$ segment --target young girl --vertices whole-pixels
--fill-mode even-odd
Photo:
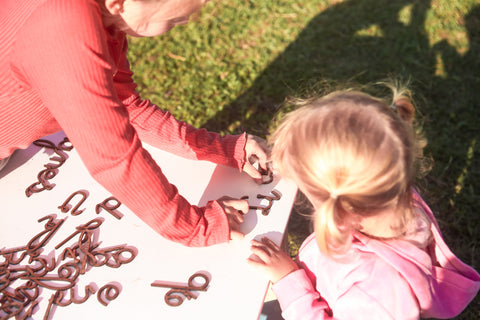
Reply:
[[[194,128],[163,111],[147,100],[142,100],[136,91],[127,59],[127,36],[155,36],[166,32],[177,25],[187,23],[190,15],[201,8],[206,0],[23,0],[4,0],[0,12],[0,87],[0,166],[17,149],[26,148],[36,139],[63,130],[75,147],[92,176],[116,197],[159,233],[172,240],[191,246],[206,246],[243,236],[237,229],[243,219],[241,212],[248,212],[247,200],[224,199],[210,202],[203,208],[190,205],[167,180],[161,170],[142,146],[141,141],[185,157],[210,161],[238,168],[259,181],[261,174],[245,159],[258,158],[261,167],[265,168],[266,153],[260,139],[250,135],[224,136]]]
[[[416,141],[412,124],[414,109],[407,95],[396,94],[392,108],[380,100],[360,92],[346,91],[331,94],[323,98],[306,102],[304,106],[290,113],[272,136],[272,162],[282,176],[293,180],[310,201],[314,208],[313,217],[314,233],[302,243],[296,263],[267,238],[252,242],[250,264],[266,273],[271,281],[285,319],[417,319],[421,317],[449,318],[459,314],[476,295],[480,287],[480,276],[451,253],[441,236],[433,214],[413,188],[416,157],[421,154],[421,146]]]

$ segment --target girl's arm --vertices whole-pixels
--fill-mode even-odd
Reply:
[[[395,320],[418,319],[419,309],[417,301],[408,284],[400,274],[378,259],[369,260],[358,268],[354,266],[346,279],[339,278],[338,274],[320,274],[336,269],[323,265],[329,261],[324,260],[315,271],[315,276],[301,260],[298,266],[290,257],[271,241],[265,238],[260,242],[253,240],[251,251],[256,255],[249,259],[249,263],[266,274],[273,283],[272,288],[281,306],[283,318],[287,320],[334,319],[345,320],[356,319],[365,320],[378,319]],[[328,288],[329,295],[327,299],[316,289],[320,287]],[[312,281],[319,282],[316,286]],[[313,281],[309,274],[314,277]]]
[[[273,284],[273,288],[282,309],[282,315],[286,320],[309,319],[327,319],[329,316],[329,308],[327,303],[321,299],[320,295],[314,288],[310,280],[303,269],[300,269],[294,261],[272,241],[265,237],[260,241],[252,240],[251,250],[254,255],[248,259],[248,263],[260,271],[264,273]]]
[[[377,277],[356,283],[327,303],[315,289],[305,270],[300,268],[274,284],[272,288],[278,299],[282,310],[282,315],[286,320],[305,319],[330,319],[347,320],[351,319],[368,320],[374,319],[397,320],[407,320],[419,319],[419,308],[416,300],[405,280],[400,278],[398,274],[391,274],[387,272],[380,276],[374,272]],[[342,290],[341,285],[332,290]],[[331,281],[335,281],[333,274]]]
[[[328,304],[315,289],[311,281],[306,274],[304,269],[299,269],[287,275],[272,286],[272,288],[278,300],[282,310],[282,315],[285,320],[303,319],[307,320],[322,319],[331,319],[331,311]]]

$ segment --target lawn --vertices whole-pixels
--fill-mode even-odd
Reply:
[[[142,95],[192,125],[227,134],[246,131],[266,138],[275,126],[276,119],[290,109],[284,102],[287,97],[324,93],[337,88],[359,86],[370,92],[384,95],[386,91],[372,84],[387,78],[409,80],[418,109],[423,130],[428,142],[426,153],[432,160],[432,171],[418,181],[419,189],[436,214],[445,239],[452,249],[463,261],[480,271],[479,245],[480,237],[480,129],[480,6],[477,0],[368,0],[347,1],[307,0],[301,2],[292,0],[227,0],[209,2],[200,13],[194,15],[188,25],[175,28],[167,34],[154,38],[130,39],[129,59]],[[295,208],[288,226],[288,242],[291,255],[295,255],[299,245],[309,232],[308,222]],[[480,297],[477,297],[458,319],[480,319]]]

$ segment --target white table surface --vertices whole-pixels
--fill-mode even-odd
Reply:
[[[136,250],[137,254],[133,261],[116,268],[106,266],[89,268],[85,274],[80,275],[75,290],[80,298],[84,296],[84,287],[89,284],[97,289],[108,283],[114,283],[120,286],[120,294],[105,307],[97,299],[97,294],[93,294],[83,303],[52,307],[49,319],[204,319],[253,320],[259,317],[268,285],[267,279],[247,264],[246,259],[250,256],[249,241],[266,235],[279,245],[284,234],[297,188],[291,183],[276,177],[271,184],[257,185],[245,174],[231,168],[215,165],[209,162],[188,160],[145,145],[167,177],[191,203],[202,206],[209,201],[226,195],[239,198],[248,194],[251,205],[266,205],[256,198],[257,194],[270,195],[271,190],[278,190],[282,196],[280,200],[274,202],[268,216],[262,215],[261,211],[249,210],[241,230],[246,233],[245,239],[203,248],[190,248],[163,238],[144,223],[123,204],[116,210],[124,216],[119,220],[106,212],[96,214],[94,206],[112,195],[91,178],[75,150],[67,152],[68,158],[51,181],[56,187],[26,196],[25,189],[37,180],[37,175],[54,155],[51,150],[32,145],[28,149],[17,151],[0,175],[0,251],[24,246],[36,235],[44,230],[45,221],[39,223],[38,219],[48,215],[65,220],[58,230],[43,247],[41,256],[56,257],[59,262],[59,256],[66,246],[55,250],[55,246],[74,232],[76,227],[96,218],[102,218],[103,222],[97,235],[101,247],[125,245]],[[204,272],[209,278],[209,285],[206,292],[193,292],[198,299],[185,300],[180,306],[173,307],[165,304],[164,297],[169,288],[152,287],[151,283],[158,281],[186,284],[190,276],[197,272]],[[86,189],[88,197],[80,207],[84,212],[77,216],[61,212],[59,207],[73,192]],[[48,302],[55,291],[41,287],[37,305],[33,319],[43,319],[48,307]],[[61,132],[45,138],[56,145],[65,137]],[[10,290],[25,284],[26,280],[20,279],[10,283]],[[6,258],[0,254],[0,266]],[[20,265],[29,265],[26,258]],[[58,264],[51,274],[57,274]],[[75,244],[73,239],[68,245]]]

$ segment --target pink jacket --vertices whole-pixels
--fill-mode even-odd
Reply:
[[[104,26],[100,9],[95,0],[3,0],[0,11],[0,152],[0,159],[8,157],[15,149],[26,148],[35,140],[63,129],[91,174],[96,180],[156,231],[171,240],[191,246],[206,246],[229,240],[229,224],[223,209],[216,201],[212,201],[202,208],[190,205],[169,182],[156,163],[142,146],[142,142],[188,158],[206,160],[240,169],[244,166],[246,135],[226,136],[197,129],[176,119],[147,100],[142,100],[137,93],[127,58],[127,39],[125,33]]]
[[[419,319],[419,317],[450,318],[459,314],[476,295],[480,287],[480,276],[476,271],[459,260],[446,245],[440,233],[432,212],[419,195],[414,194],[416,203],[432,221],[431,230],[434,240],[424,251],[410,242],[402,240],[380,241],[369,238],[361,234],[354,234],[355,239],[351,251],[356,253],[358,257],[354,262],[346,263],[335,261],[323,255],[318,249],[314,234],[308,237],[302,245],[298,258],[300,269],[288,275],[276,283],[273,288],[283,311],[282,316],[288,320],[299,319],[303,320],[314,319]]]

